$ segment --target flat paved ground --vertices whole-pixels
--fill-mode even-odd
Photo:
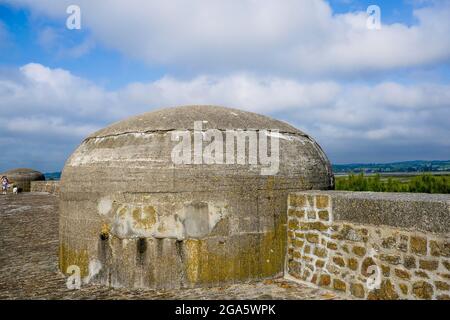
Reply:
[[[113,289],[95,285],[87,285],[78,290],[68,290],[65,284],[65,277],[57,270],[58,228],[57,197],[41,193],[24,193],[17,195],[0,195],[0,299],[323,299],[338,299],[334,293],[281,279],[222,287],[178,290],[169,291]]]

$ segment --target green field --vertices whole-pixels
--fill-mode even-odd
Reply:
[[[335,190],[360,191],[389,192],[402,192],[425,193],[450,193],[450,174],[442,174],[438,175],[426,174],[414,175],[402,174],[394,175],[396,174],[382,175],[378,174],[370,175],[366,175],[362,174],[350,174],[347,176],[336,176]]]

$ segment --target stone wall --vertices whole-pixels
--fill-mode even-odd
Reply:
[[[450,299],[450,195],[403,194],[356,192],[318,192],[291,193],[288,202],[288,255],[286,261],[286,273],[293,277],[325,288],[329,288],[358,299]]]
[[[47,181],[35,181],[31,182],[31,186],[30,191],[33,192],[46,192],[52,194],[58,195],[60,190],[59,181],[54,180],[51,180]]]

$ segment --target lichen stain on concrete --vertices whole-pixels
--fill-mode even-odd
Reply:
[[[65,274],[67,274],[67,268],[71,265],[77,265],[80,269],[80,273],[81,277],[85,277],[89,275],[89,259],[87,249],[80,249],[78,250],[74,249],[70,249],[65,245],[61,243],[59,250],[59,266],[61,271]]]
[[[183,240],[189,238],[202,238],[210,234],[216,225],[228,215],[228,205],[223,202],[197,202],[184,203],[181,208],[172,215],[158,215],[155,206],[147,204],[115,204],[110,221],[111,225],[111,233],[115,236],[122,239],[127,238],[131,238],[150,237],[159,239],[168,238]],[[106,199],[102,199],[99,203],[104,203]]]
[[[112,219],[112,224],[111,233],[120,238],[127,238],[148,237],[152,236],[152,234],[157,228],[158,219],[157,214],[153,206],[145,205],[123,204],[118,206]]]
[[[185,262],[185,272],[187,276],[187,280],[191,286],[202,285],[211,285],[215,283],[231,283],[235,281],[270,278],[281,272],[284,260],[285,237],[279,233],[284,233],[284,225],[278,221],[275,230],[252,236],[254,237],[244,235],[236,239],[240,246],[234,249],[226,248],[214,239],[186,239],[183,243]]]
[[[209,237],[201,239],[186,239],[182,241],[167,238],[163,239],[148,238],[126,239],[111,238],[109,242],[112,254],[106,265],[106,270],[110,270],[111,278],[106,283],[113,287],[147,287],[159,289],[164,289],[178,283],[180,287],[185,288],[203,286],[213,286],[219,284],[230,284],[242,281],[265,279],[280,275],[283,271],[285,246],[285,226],[279,218],[275,230],[263,233],[235,235],[231,237]],[[161,269],[160,264],[166,266]]]
[[[110,232],[110,225],[106,223],[103,223],[101,227],[100,235],[100,239],[103,240],[108,240]]]
[[[134,226],[135,228],[150,229],[156,224],[157,220],[156,212],[153,206],[141,206],[143,207],[139,207],[133,208],[132,212],[132,216],[134,220]]]

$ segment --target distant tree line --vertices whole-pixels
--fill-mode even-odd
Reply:
[[[333,171],[343,173],[374,173],[397,172],[439,172],[450,171],[450,160],[438,161],[424,161],[419,160],[415,161],[409,161],[388,163],[376,164],[378,163],[355,164],[333,164]]]
[[[361,191],[388,192],[401,192],[424,193],[439,193],[446,194],[450,193],[450,176],[438,176],[429,174],[425,174],[413,177],[406,181],[402,181],[398,179],[390,177],[387,179],[381,179],[381,175],[377,174],[373,176],[366,176],[362,173],[357,175],[351,174],[347,177],[340,177],[336,178],[336,190]]]

